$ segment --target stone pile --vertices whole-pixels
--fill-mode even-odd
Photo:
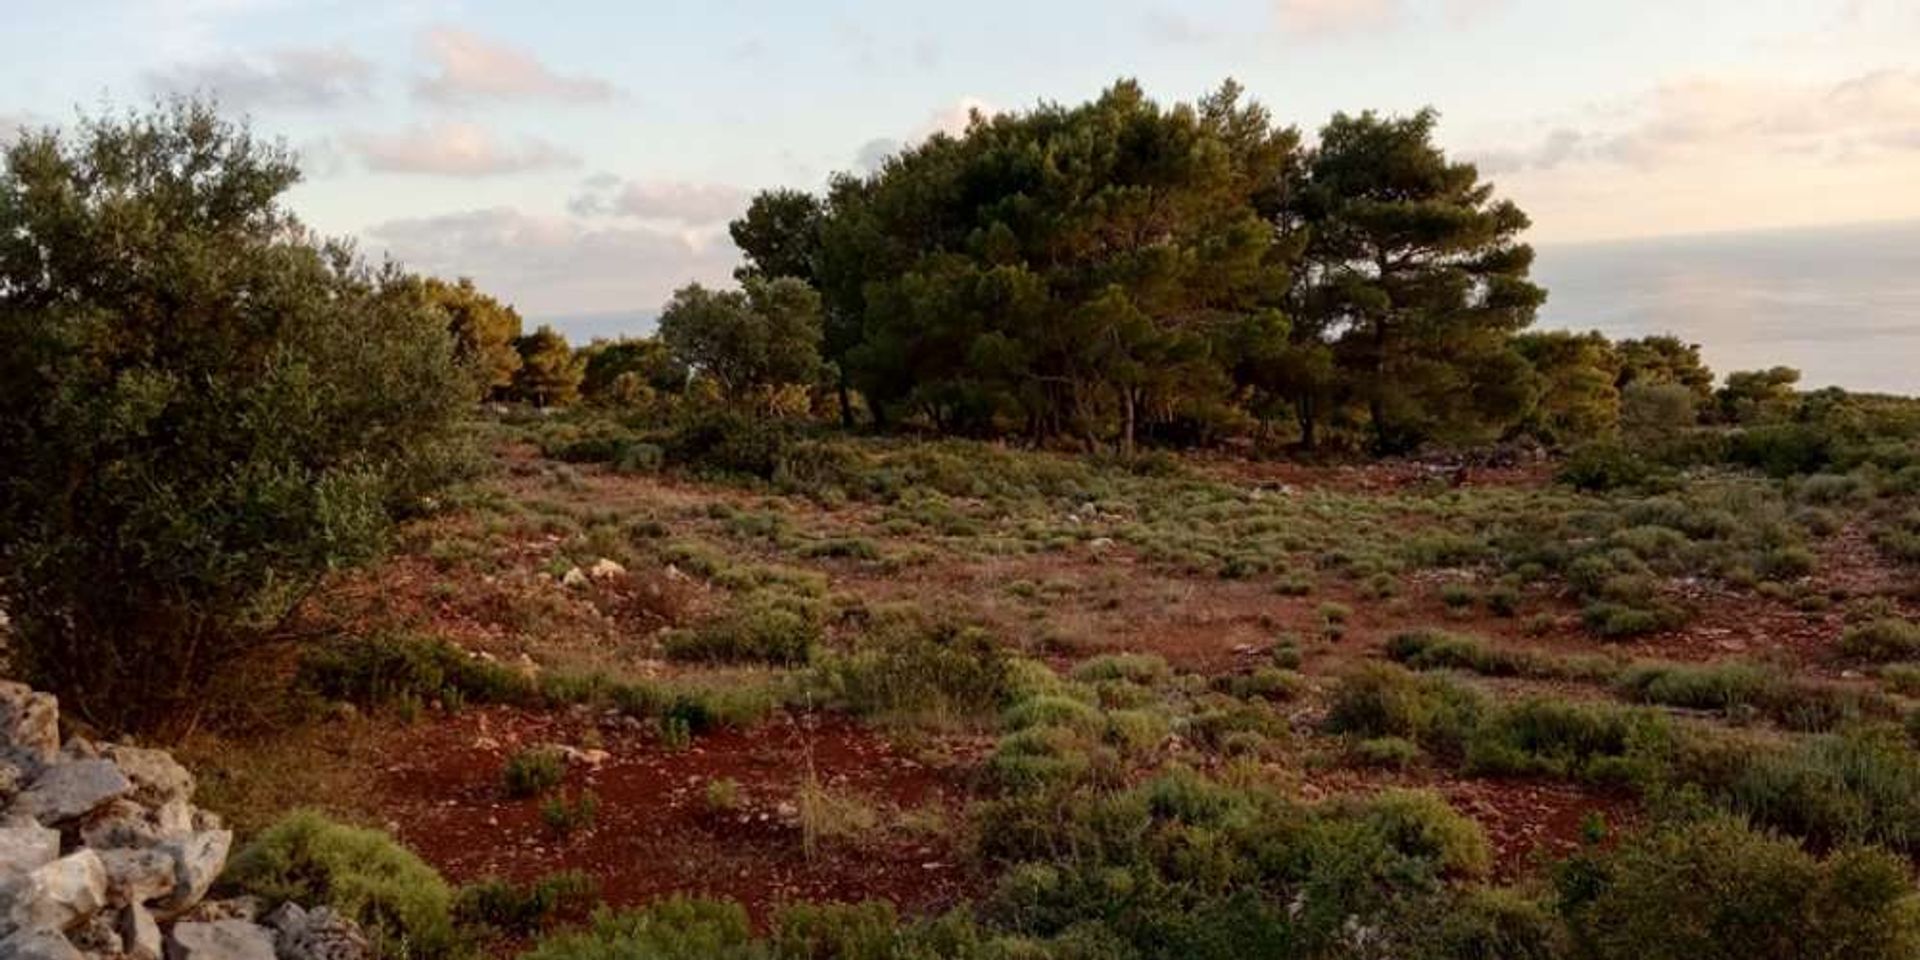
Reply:
[[[234,837],[214,814],[192,806],[193,776],[164,751],[60,738],[56,699],[17,683],[0,681],[0,960],[366,960],[367,942],[352,921],[325,907],[307,910],[288,903],[262,917],[251,899],[208,901],[208,892],[224,868]]]

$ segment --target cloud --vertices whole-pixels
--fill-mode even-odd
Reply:
[[[394,135],[350,134],[342,138],[343,148],[359,157],[368,169],[378,172],[469,177],[494,176],[573,166],[580,162],[576,156],[544,140],[527,136],[512,142],[501,142],[482,127],[467,123],[443,123],[428,127],[416,127]]]
[[[541,100],[578,103],[607,101],[620,95],[619,89],[606,81],[588,76],[563,75],[549,68],[530,53],[455,27],[440,27],[427,31],[421,42],[437,73],[417,80],[413,89],[420,98],[442,104],[508,100]]]
[[[265,107],[322,108],[368,97],[375,69],[371,62],[343,48],[286,48],[253,58],[233,57],[175,66],[146,74],[147,86],[162,92],[211,92],[226,105],[244,110]]]
[[[442,276],[471,276],[482,287],[507,298],[528,315],[553,315],[652,309],[665,302],[672,291],[690,281],[723,284],[738,261],[738,252],[722,237],[637,226],[601,227],[562,217],[540,216],[505,207],[386,222],[364,231],[367,237],[411,268]]]
[[[1385,27],[1395,22],[1401,13],[1400,0],[1275,0],[1274,7],[1283,30],[1294,35],[1314,38],[1340,35]]]
[[[937,133],[958,136],[966,131],[976,113],[988,118],[999,111],[986,100],[972,96],[964,96],[951,103],[931,111],[924,120],[904,137],[878,137],[865,142],[856,152],[854,159],[856,169],[871,172],[879,170],[889,158],[907,147],[918,143]]]
[[[569,209],[579,216],[616,216],[695,227],[726,223],[744,211],[749,201],[748,193],[740,188],[723,184],[676,181],[622,181],[618,178],[603,174],[587,179],[582,192],[570,200]]]
[[[1548,120],[1531,137],[1488,149],[1460,151],[1500,178],[1499,187],[1531,213],[1543,237],[1582,239],[1812,224],[1920,215],[1920,196],[1911,191],[1913,169],[1920,160],[1920,70],[1870,70],[1820,82],[1786,81],[1769,75],[1691,77],[1660,84],[1641,93]]]
[[[1164,43],[1176,45],[1201,44],[1211,42],[1218,36],[1216,32],[1200,24],[1185,12],[1165,9],[1153,9],[1144,14],[1141,23],[1142,28],[1151,39]]]
[[[1416,9],[1404,0],[1273,0],[1273,8],[1281,31],[1295,37],[1310,40],[1326,40],[1364,33],[1400,29],[1434,14],[1442,25],[1453,28],[1471,27],[1506,4],[1506,0],[1433,0]]]
[[[1548,170],[1571,164],[1616,164],[1644,170],[1669,166],[1720,162],[1734,156],[1745,159],[1789,156],[1845,163],[1920,148],[1914,134],[1920,125],[1920,71],[1876,70],[1825,83],[1785,83],[1766,79],[1698,77],[1667,83],[1604,110],[1587,131],[1558,126],[1536,144],[1487,150],[1475,155],[1489,172]]]

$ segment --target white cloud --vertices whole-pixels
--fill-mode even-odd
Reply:
[[[1496,148],[1462,152],[1500,179],[1500,188],[1530,210],[1542,236],[1574,239],[1824,223],[1920,215],[1920,198],[1910,188],[1920,157],[1920,70],[1874,70],[1824,82],[1788,82],[1769,76],[1694,77],[1662,84],[1642,94],[1549,121],[1546,132]]]
[[[546,141],[529,137],[503,143],[482,127],[468,123],[444,123],[426,127],[416,127],[394,135],[348,134],[341,139],[346,150],[358,156],[368,169],[378,172],[474,177],[501,175],[578,165],[578,157]]]
[[[1432,0],[1417,7],[1404,0],[1273,0],[1273,8],[1281,30],[1300,39],[1320,40],[1351,36],[1368,32],[1397,29],[1434,15],[1443,26],[1458,28],[1471,26],[1499,9],[1507,0]]]
[[[416,80],[414,92],[424,99],[442,104],[505,100],[544,100],[566,102],[597,102],[616,98],[621,91],[603,79],[582,75],[566,75],[549,68],[529,52],[458,28],[444,26],[427,31],[422,41],[427,56],[434,62],[437,73]]]
[[[1401,12],[1399,0],[1275,0],[1275,10],[1282,28],[1290,34],[1307,37],[1324,37],[1383,27],[1395,21]]]
[[[732,185],[678,181],[625,181],[603,174],[589,179],[584,185],[585,189],[570,201],[570,210],[581,216],[609,215],[630,217],[641,220],[696,226],[724,223],[743,212],[749,200],[748,192]]]
[[[563,217],[536,216],[511,208],[494,208],[430,217],[392,221],[372,227],[365,235],[411,268],[442,276],[471,276],[482,287],[507,298],[528,315],[550,315],[655,309],[675,290],[689,281],[724,284],[738,260],[737,251],[722,237],[637,226],[597,227]]]
[[[1920,130],[1920,71],[1876,70],[1827,83],[1792,83],[1741,77],[1698,77],[1667,83],[1623,103],[1604,108],[1605,117],[1592,118],[1591,130],[1558,126],[1535,144],[1484,151],[1477,156],[1490,171],[1547,170],[1570,164],[1621,164],[1641,169],[1698,163],[1709,164],[1733,157],[1745,159],[1790,156],[1841,162],[1867,160],[1916,147],[1914,134]]]
[[[179,65],[146,75],[149,87],[168,92],[211,92],[227,105],[242,109],[265,107],[319,108],[368,97],[375,70],[371,62],[347,50],[337,48],[288,48],[251,58],[235,57]]]
[[[999,111],[988,102],[975,96],[963,96],[955,101],[934,110],[904,138],[882,137],[867,141],[856,152],[854,160],[857,169],[870,172],[877,171],[888,158],[910,145],[916,144],[938,132],[957,137],[966,131],[975,113],[988,118]]]

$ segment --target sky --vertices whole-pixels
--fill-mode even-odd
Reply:
[[[1311,135],[1334,111],[1439,109],[1443,146],[1470,160],[1532,216],[1537,245],[1920,218],[1920,1],[1894,0],[976,0],[967,3],[573,0],[0,0],[0,133],[136,106],[175,92],[209,95],[299,152],[306,177],[288,201],[308,224],[429,273],[469,276],[534,318],[651,312],[685,281],[724,282],[737,257],[724,228],[755,190],[778,185],[818,190],[834,171],[863,169],[907,141],[963,127],[969,113],[1087,100],[1118,78],[1135,77],[1159,100],[1191,100],[1233,76],[1281,119]]]

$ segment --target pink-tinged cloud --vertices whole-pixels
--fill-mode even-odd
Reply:
[[[570,209],[580,216],[623,216],[642,220],[696,226],[724,223],[743,213],[749,201],[749,193],[741,188],[725,184],[654,180],[648,181],[626,181],[602,176],[589,179],[582,192],[570,200]]]
[[[435,73],[417,80],[413,89],[424,100],[445,104],[511,100],[539,100],[575,103],[609,101],[621,93],[609,82],[592,76],[563,74],[548,67],[529,52],[456,27],[440,27],[428,31],[421,40],[426,54],[435,66]]]
[[[654,310],[664,303],[673,290],[690,281],[724,284],[739,255],[724,237],[640,226],[603,227],[563,217],[538,216],[510,208],[493,208],[384,223],[367,230],[365,236],[413,269],[441,276],[472,276],[481,287],[505,297],[531,315]]]
[[[394,135],[350,134],[341,139],[346,151],[358,157],[368,169],[376,172],[467,177],[495,176],[574,166],[580,162],[576,156],[546,141],[529,137],[508,141],[496,137],[485,129],[471,123],[445,123],[413,128]]]
[[[369,97],[376,70],[370,61],[342,48],[286,48],[255,57],[236,57],[182,64],[146,74],[149,88],[168,93],[210,93],[224,105],[244,110],[262,108],[326,108]]]

